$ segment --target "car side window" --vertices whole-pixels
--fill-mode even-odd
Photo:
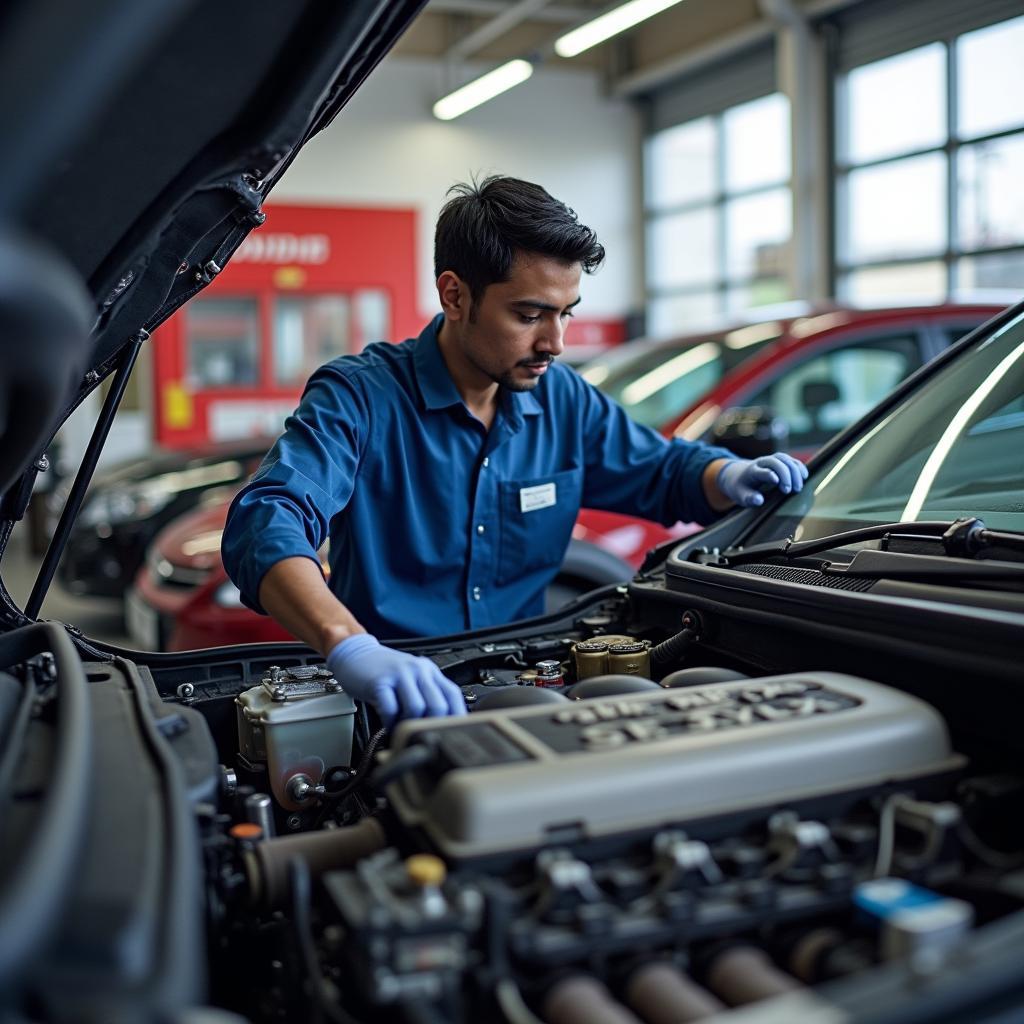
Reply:
[[[878,401],[921,364],[919,343],[915,333],[900,336],[854,341],[814,355],[789,367],[764,388],[743,401],[743,405],[768,407],[789,425],[789,450],[817,449],[832,436],[870,410]]]

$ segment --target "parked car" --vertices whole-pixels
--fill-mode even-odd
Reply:
[[[284,641],[190,653],[131,652],[84,635],[73,623],[31,620],[0,585],[0,1015],[12,1024],[331,1021],[430,1022],[711,1019],[747,1021],[1008,1022],[1024,1014],[1020,961],[1024,942],[1020,649],[1024,628],[1024,302],[938,356],[812,457],[805,489],[729,515],[699,536],[661,547],[628,586],[603,588],[555,614],[482,631],[399,643],[436,664],[466,694],[470,715],[405,722],[390,733],[346,694],[315,651]],[[256,221],[260,201],[304,142],[331,120],[418,10],[398,2],[69,5],[37,0],[3,22],[0,94],[19,97],[0,120],[5,167],[0,262],[0,558],[30,498],[36,460],[70,407],[116,365],[115,395],[150,330],[214,276]]]
[[[209,497],[212,492],[230,496],[252,474],[272,442],[269,438],[254,438],[179,451],[159,451],[122,463],[97,476],[85,497],[58,568],[58,578],[72,594],[122,599],[143,562],[147,548],[162,527]],[[52,497],[59,512],[66,501],[70,485],[65,482]]]
[[[747,458],[781,449],[807,460],[827,439],[858,418],[908,376],[963,335],[998,312],[1001,307],[983,303],[947,303],[939,306],[878,309],[825,308],[800,317],[749,324],[731,330],[656,342],[632,342],[582,368],[582,376],[624,406],[634,419],[669,436],[717,443]],[[671,527],[599,510],[583,510],[573,535],[577,540],[595,545],[637,567],[649,549],[669,539],[685,537],[700,527],[684,522]]]

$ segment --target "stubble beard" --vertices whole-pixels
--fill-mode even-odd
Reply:
[[[508,371],[496,378],[494,378],[500,387],[512,392],[528,392],[534,390],[540,382],[540,378],[522,380],[518,379],[514,376],[512,371]]]

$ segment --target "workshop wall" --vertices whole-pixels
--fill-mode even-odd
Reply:
[[[609,255],[603,268],[582,284],[581,318],[622,318],[642,305],[639,116],[626,102],[604,97],[596,73],[541,68],[523,85],[452,122],[439,122],[429,108],[448,87],[437,61],[392,57],[376,69],[350,104],[327,130],[309,143],[272,194],[277,202],[396,205],[420,211],[417,247],[417,300],[424,319],[437,310],[432,261],[432,231],[449,185],[472,176],[500,172],[536,181],[576,210],[584,222],[595,228]]]

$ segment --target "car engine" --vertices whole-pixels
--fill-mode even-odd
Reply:
[[[954,949],[977,924],[1018,907],[1024,894],[1001,890],[992,873],[1007,855],[984,842],[986,799],[997,805],[992,779],[974,776],[937,708],[894,687],[832,672],[798,672],[752,678],[723,667],[677,667],[702,626],[697,612],[683,616],[683,630],[664,638],[609,631],[601,618],[577,622],[569,637],[542,636],[449,648],[432,655],[466,693],[469,717],[403,722],[390,738],[372,728],[321,665],[270,666],[260,683],[235,697],[238,752],[227,810],[210,818],[207,834],[208,873],[232,882],[218,893],[226,988],[237,993],[254,955],[249,940],[282,915],[281,943],[262,955],[280,966],[299,950],[307,996],[325,1019],[588,1024],[700,1020],[784,994],[798,1006],[827,1006],[815,986],[890,962],[926,963]],[[269,1019],[275,1012],[267,990],[242,1012]]]
[[[745,1006],[744,1020],[851,1019],[914,1002],[920,1009],[954,962],[967,972],[987,960],[974,946],[1002,926],[1024,941],[1024,860],[1020,855],[1024,778],[998,742],[980,743],[959,728],[957,695],[937,688],[932,702],[907,687],[842,672],[805,669],[757,674],[749,662],[722,663],[709,639],[718,625],[706,608],[646,609],[634,595],[613,590],[527,627],[418,644],[465,693],[469,716],[402,722],[389,735],[346,695],[317,658],[299,647],[209,652],[201,664],[183,655],[146,667],[124,661],[84,666],[93,699],[110,719],[117,693],[133,690],[184,767],[183,797],[198,848],[206,934],[184,944],[208,966],[205,1000],[255,1022],[291,1020],[544,1024],[664,1024],[713,1019]],[[99,791],[124,823],[89,870],[111,904],[108,863],[158,796],[127,776],[128,754],[115,744],[102,756],[116,759]],[[6,674],[36,677],[37,696],[50,694],[65,666],[20,645],[21,662]],[[135,880],[122,894],[125,920],[145,920],[141,897]],[[155,836],[145,857],[167,859],[172,840]],[[75,968],[92,932],[76,935]],[[136,1008],[104,1020],[147,1020]]]

